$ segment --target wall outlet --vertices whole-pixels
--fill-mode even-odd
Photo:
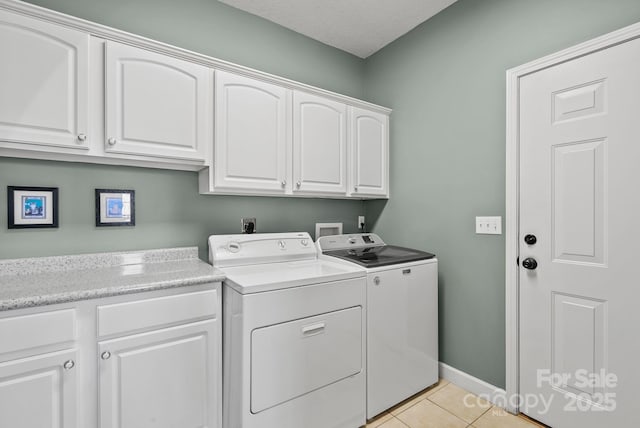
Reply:
[[[476,216],[476,234],[494,234],[498,235],[502,234],[502,220],[501,216]]]
[[[364,229],[365,221],[365,216],[358,216],[358,225],[357,223],[358,229]]]
[[[241,232],[244,233],[250,234],[252,233],[256,233],[257,229],[256,217],[252,218],[241,218]]]

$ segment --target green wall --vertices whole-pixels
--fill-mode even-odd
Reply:
[[[505,386],[504,236],[475,235],[475,215],[505,215],[505,70],[633,23],[640,20],[640,0],[461,0],[367,60],[365,72],[365,88],[367,99],[394,109],[391,124],[391,199],[387,202],[366,202],[366,213],[369,223],[386,241],[435,252],[439,257],[440,360],[499,387]]]
[[[346,230],[356,232],[357,215],[363,213],[362,201],[198,195],[197,173],[154,169],[0,158],[0,259],[22,257],[171,247],[176,246],[199,246],[200,258],[207,259],[207,237],[212,234],[240,233],[240,217],[256,216],[258,232],[308,231],[313,237],[316,222],[343,222]],[[59,187],[59,229],[6,229],[7,185],[42,186]],[[95,227],[95,202],[94,191],[98,188],[136,189],[136,227]]]
[[[206,258],[206,239],[210,234],[239,233],[241,216],[256,216],[259,232],[307,231],[314,235],[316,222],[344,222],[345,231],[356,231],[357,216],[364,213],[363,203],[358,201],[254,197],[205,196],[198,194],[197,173],[161,170],[0,158],[0,258],[8,258],[191,245],[199,245],[201,258]],[[226,60],[359,98],[363,97],[363,60],[305,37],[268,21],[240,11],[213,0],[33,0],[31,3]],[[6,226],[7,185],[27,185],[56,186],[60,188],[60,229],[8,230]],[[136,224],[134,228],[95,228],[94,188],[135,188],[137,197]]]

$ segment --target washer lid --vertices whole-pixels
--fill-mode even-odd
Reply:
[[[329,251],[325,251],[324,254],[346,260],[368,268],[379,267],[411,262],[415,261],[432,259],[436,255],[424,251],[389,245],[377,246]]]
[[[248,294],[294,287],[311,285],[356,278],[365,278],[366,271],[358,266],[327,260],[319,260],[315,259],[289,262],[272,263],[229,267],[223,269],[226,276],[225,284],[242,294]]]

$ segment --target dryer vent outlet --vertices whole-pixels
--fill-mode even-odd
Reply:
[[[257,230],[256,223],[256,219],[255,217],[253,218],[241,218],[241,231],[242,233],[251,234],[256,232]]]

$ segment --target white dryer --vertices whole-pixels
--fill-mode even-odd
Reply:
[[[353,266],[358,266],[367,272],[367,419],[371,418],[426,388],[438,381],[438,297],[437,258],[431,253],[386,244],[375,233],[358,234],[326,236],[318,238],[317,246],[325,259],[341,260]]]
[[[362,269],[336,261],[320,260],[311,237],[306,233],[215,235],[209,238],[210,261],[227,275],[223,285],[223,427],[230,428],[355,428],[365,425],[365,348],[366,326],[365,319],[366,279]]]

